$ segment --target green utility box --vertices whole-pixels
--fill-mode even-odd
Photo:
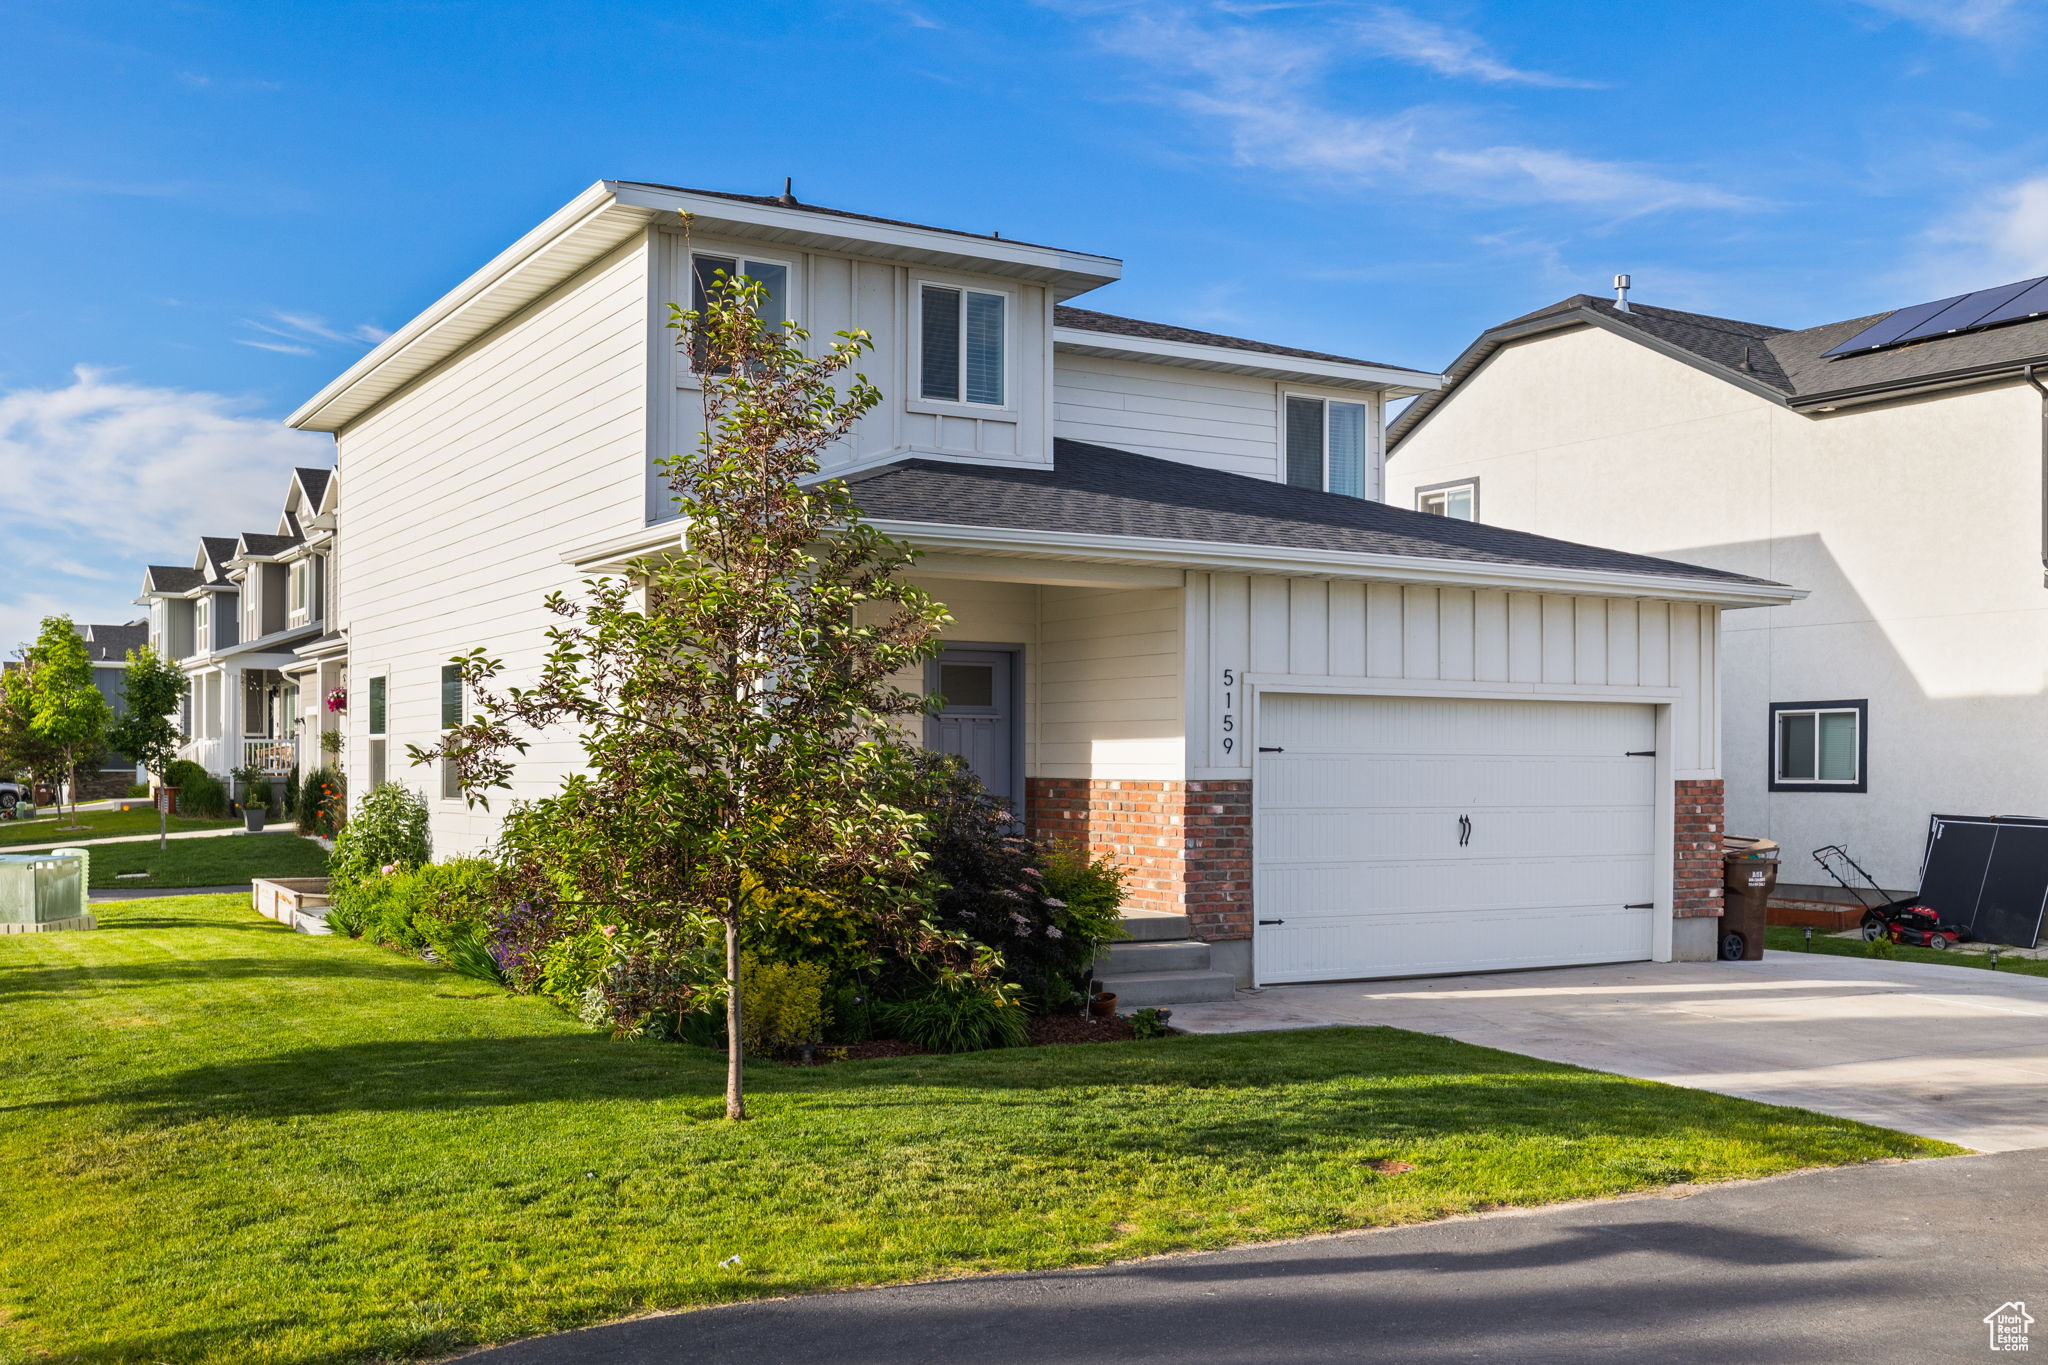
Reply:
[[[87,910],[87,883],[86,858],[81,850],[62,853],[0,855],[0,933],[21,933],[94,928],[96,923]]]

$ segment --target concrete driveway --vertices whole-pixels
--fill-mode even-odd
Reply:
[[[1239,994],[1235,1001],[1175,1007],[1172,1022],[1192,1032],[1235,1032],[1340,1025],[1389,1025],[1580,1066],[1821,1111],[1991,1152],[2048,1146],[2048,979],[1986,969],[1771,951],[1762,962],[1640,964],[1426,979],[1276,987]]]

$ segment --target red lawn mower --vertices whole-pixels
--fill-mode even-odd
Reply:
[[[1894,943],[1943,950],[1972,937],[1967,927],[1945,920],[1933,909],[1912,899],[1888,901],[1871,876],[1838,844],[1815,850],[1812,858],[1864,908],[1860,925],[1861,937],[1867,942],[1888,936]]]

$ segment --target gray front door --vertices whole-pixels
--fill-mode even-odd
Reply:
[[[928,723],[927,745],[940,752],[961,756],[987,789],[1021,806],[1020,766],[1016,750],[1015,686],[1015,652],[1004,650],[948,648],[929,666],[929,689],[945,698],[944,709]]]

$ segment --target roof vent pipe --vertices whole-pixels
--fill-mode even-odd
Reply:
[[[798,202],[793,194],[793,177],[786,177],[784,188],[777,202],[784,205],[793,205]]]
[[[1623,273],[1614,275],[1613,284],[1616,296],[1616,308],[1620,311],[1627,312],[1632,311],[1628,301],[1627,295],[1632,283],[1631,275]]]

